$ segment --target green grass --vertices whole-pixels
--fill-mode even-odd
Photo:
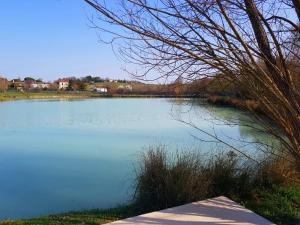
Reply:
[[[83,211],[79,212],[72,212],[63,214],[47,216],[43,217],[25,220],[7,221],[0,222],[0,225],[63,225],[61,224],[68,225],[80,224],[91,225],[96,225],[103,224],[122,219],[134,216],[136,216],[138,211],[132,206],[124,206],[118,208],[103,210],[99,209]]]
[[[267,218],[278,225],[292,225],[299,224],[300,220],[300,186],[293,186],[289,187],[279,186],[275,186],[267,190],[263,188],[258,189],[254,192],[256,196],[255,200],[249,201],[245,203],[246,207],[254,211],[264,217]]]
[[[87,98],[98,97],[101,95],[97,94],[81,94],[77,94],[59,93],[60,92],[54,93],[46,93],[48,92],[43,93],[39,93],[23,92],[8,92],[4,93],[0,93],[0,101],[9,101],[13,100],[30,99],[68,99],[83,98]]]

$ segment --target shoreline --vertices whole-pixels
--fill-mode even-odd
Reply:
[[[232,97],[215,95],[201,95],[203,96],[195,95],[177,95],[155,94],[106,94],[82,92],[83,93],[57,92],[7,92],[1,93],[0,91],[0,102],[6,102],[22,100],[79,100],[92,99],[125,98],[156,98],[193,99],[199,99],[204,100],[207,104],[222,107],[231,107],[240,110],[244,111],[248,111],[258,113],[263,113],[259,105],[256,101],[250,100],[245,100]]]
[[[4,102],[9,101],[34,99],[38,100],[49,99],[85,99],[106,98],[202,98],[198,96],[184,95],[171,95],[137,94],[110,94],[88,93],[69,93],[59,92],[47,93],[37,92],[39,93],[31,92],[8,92],[4,93],[0,93],[0,102]]]
[[[83,220],[85,224],[104,224],[123,219],[139,215],[141,212],[132,205],[126,205],[120,206],[114,208],[102,209],[97,209],[99,208],[94,209],[73,211],[62,213],[53,214],[41,216],[36,216],[31,218],[9,219],[0,220],[0,225],[25,225],[47,224],[51,225],[56,224],[82,224]]]
[[[260,104],[257,101],[249,99],[242,99],[240,98],[227,96],[211,95],[206,98],[207,103],[218,106],[225,107],[232,107],[240,110],[247,111],[255,113],[263,113],[263,109],[262,111]]]

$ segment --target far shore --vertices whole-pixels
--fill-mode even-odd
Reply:
[[[7,101],[21,100],[32,99],[79,99],[100,98],[198,98],[199,96],[176,95],[154,94],[105,94],[97,93],[89,92],[91,93],[85,92],[76,92],[72,93],[68,92],[3,92],[5,93],[0,93],[0,102]]]

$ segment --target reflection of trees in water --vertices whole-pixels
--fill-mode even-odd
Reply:
[[[214,135],[219,135],[224,141],[228,142],[235,147],[246,152],[256,150],[269,153],[275,151],[279,148],[279,143],[273,136],[269,134],[265,127],[261,126],[259,121],[252,113],[229,107],[224,107],[207,104],[205,101],[197,99],[170,99],[169,101],[174,105],[173,110],[176,119],[181,118],[188,119],[187,123],[193,123],[192,126],[201,126],[200,120],[211,123],[211,125],[215,130],[211,130],[208,132],[214,132],[217,130],[221,130],[226,127],[236,127],[239,133],[238,137],[228,133],[221,136],[217,131]],[[270,120],[269,126],[273,126],[272,129],[276,129]],[[183,116],[183,114],[187,114],[189,116]],[[211,141],[211,137],[210,139],[206,141]],[[268,121],[268,118],[264,119]]]

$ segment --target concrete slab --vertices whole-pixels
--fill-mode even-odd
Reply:
[[[149,213],[134,217],[114,222],[108,224],[113,225],[131,225],[135,224],[144,225],[152,225],[156,224],[161,225],[181,225],[185,224],[190,225],[194,225],[198,224],[203,225],[233,225],[231,224],[240,225],[275,225],[264,218],[245,208],[231,200],[225,197],[221,196],[216,198],[206,200],[180,206],[160,211]]]

